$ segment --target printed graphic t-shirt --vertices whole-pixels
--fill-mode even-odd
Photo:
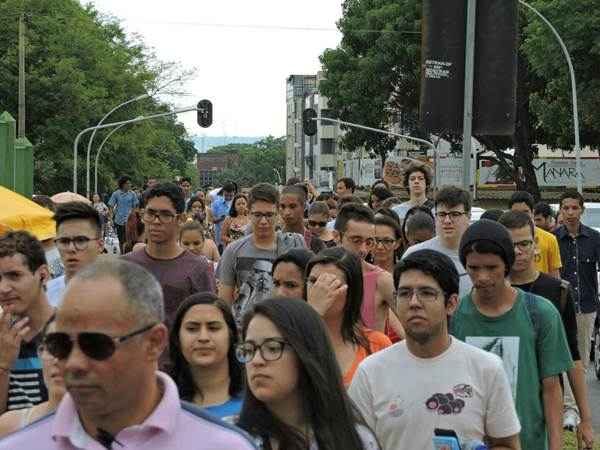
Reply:
[[[419,358],[411,354],[404,342],[400,342],[369,357],[360,364],[348,392],[384,449],[431,450],[435,428],[454,429],[461,440],[474,439],[483,440],[484,435],[495,437],[506,437],[519,433],[520,427],[511,396],[510,388],[500,360],[495,356],[472,347],[453,338],[450,347],[442,354],[434,358]]]
[[[259,249],[253,243],[253,235],[247,236],[230,244],[224,251],[217,270],[217,277],[224,285],[234,287],[238,295],[233,304],[232,311],[237,324],[241,325],[241,318],[246,310],[261,300],[267,298],[272,292],[272,263],[279,256],[294,248],[305,248],[304,237],[299,234],[278,232],[276,236],[276,247],[271,250]]]
[[[521,448],[530,450],[547,450],[547,433],[543,408],[542,389],[542,380],[569,370],[573,365],[560,315],[554,306],[546,298],[535,296],[539,326],[539,355],[536,350],[536,334],[526,304],[525,293],[517,288],[518,294],[515,303],[509,311],[498,317],[490,317],[482,315],[473,303],[471,295],[463,297],[451,320],[451,334],[459,339],[500,356],[510,384],[518,415],[522,425],[522,430],[520,434]]]

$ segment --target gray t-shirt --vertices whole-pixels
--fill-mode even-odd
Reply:
[[[217,277],[222,284],[236,288],[238,296],[234,301],[232,309],[236,322],[240,325],[242,316],[250,307],[271,294],[272,286],[272,263],[279,256],[294,248],[305,248],[304,238],[301,234],[277,232],[276,243],[276,248],[272,250],[259,249],[253,244],[252,235],[247,236],[234,242],[227,246],[220,260],[217,272]]]
[[[451,258],[458,272],[460,285],[459,288],[459,297],[461,298],[465,295],[469,294],[472,288],[472,284],[471,280],[459,258],[458,250],[450,249],[442,245],[441,240],[437,236],[429,240],[421,243],[420,243],[408,248],[405,252],[402,258],[418,250],[428,249],[437,251],[446,255]]]
[[[393,207],[392,209],[399,217],[402,222],[405,217],[407,212],[412,208],[419,205],[413,203],[409,200]],[[429,199],[422,205],[431,209],[433,206],[433,202]]]

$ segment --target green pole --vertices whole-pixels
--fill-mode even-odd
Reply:
[[[15,172],[16,166],[15,142],[16,132],[16,120],[6,111],[0,114],[0,184],[12,190],[15,190],[15,180],[16,176]]]
[[[15,142],[16,164],[16,170],[15,191],[28,198],[31,198],[33,193],[33,146],[27,138],[18,138]]]

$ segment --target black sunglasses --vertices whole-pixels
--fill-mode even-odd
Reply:
[[[74,341],[76,340],[81,351],[89,358],[100,361],[110,358],[115,352],[118,345],[135,336],[143,333],[154,327],[156,323],[144,327],[124,336],[114,337],[102,333],[86,332],[80,333],[74,338],[69,334],[61,332],[48,333],[44,339],[44,344],[46,349],[51,355],[60,360],[67,359],[73,349]]]

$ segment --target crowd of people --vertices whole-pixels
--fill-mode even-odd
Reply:
[[[560,219],[547,204],[536,204],[528,192],[514,192],[505,210],[488,210],[480,220],[472,221],[470,192],[454,187],[440,187],[430,200],[431,177],[426,167],[414,164],[403,173],[409,201],[398,199],[384,180],[376,181],[365,200],[357,195],[353,179],[338,179],[335,192],[320,194],[308,183],[292,178],[281,189],[264,182],[242,191],[233,181],[210,191],[194,190],[190,178],[174,183],[150,179],[142,193],[132,192],[129,177],[121,177],[107,204],[96,194],[90,203],[66,202],[55,207],[56,247],[64,270],[60,276],[50,272],[47,245],[25,231],[10,231],[0,237],[0,443],[0,449],[197,449],[350,450],[455,448],[561,450],[564,428],[576,430],[584,448],[592,448],[594,437],[585,373],[589,365],[591,335],[598,304],[597,272],[600,261],[600,233],[581,223],[585,200],[577,191],[565,190],[560,199]],[[118,255],[104,254],[113,229],[118,239]]]

